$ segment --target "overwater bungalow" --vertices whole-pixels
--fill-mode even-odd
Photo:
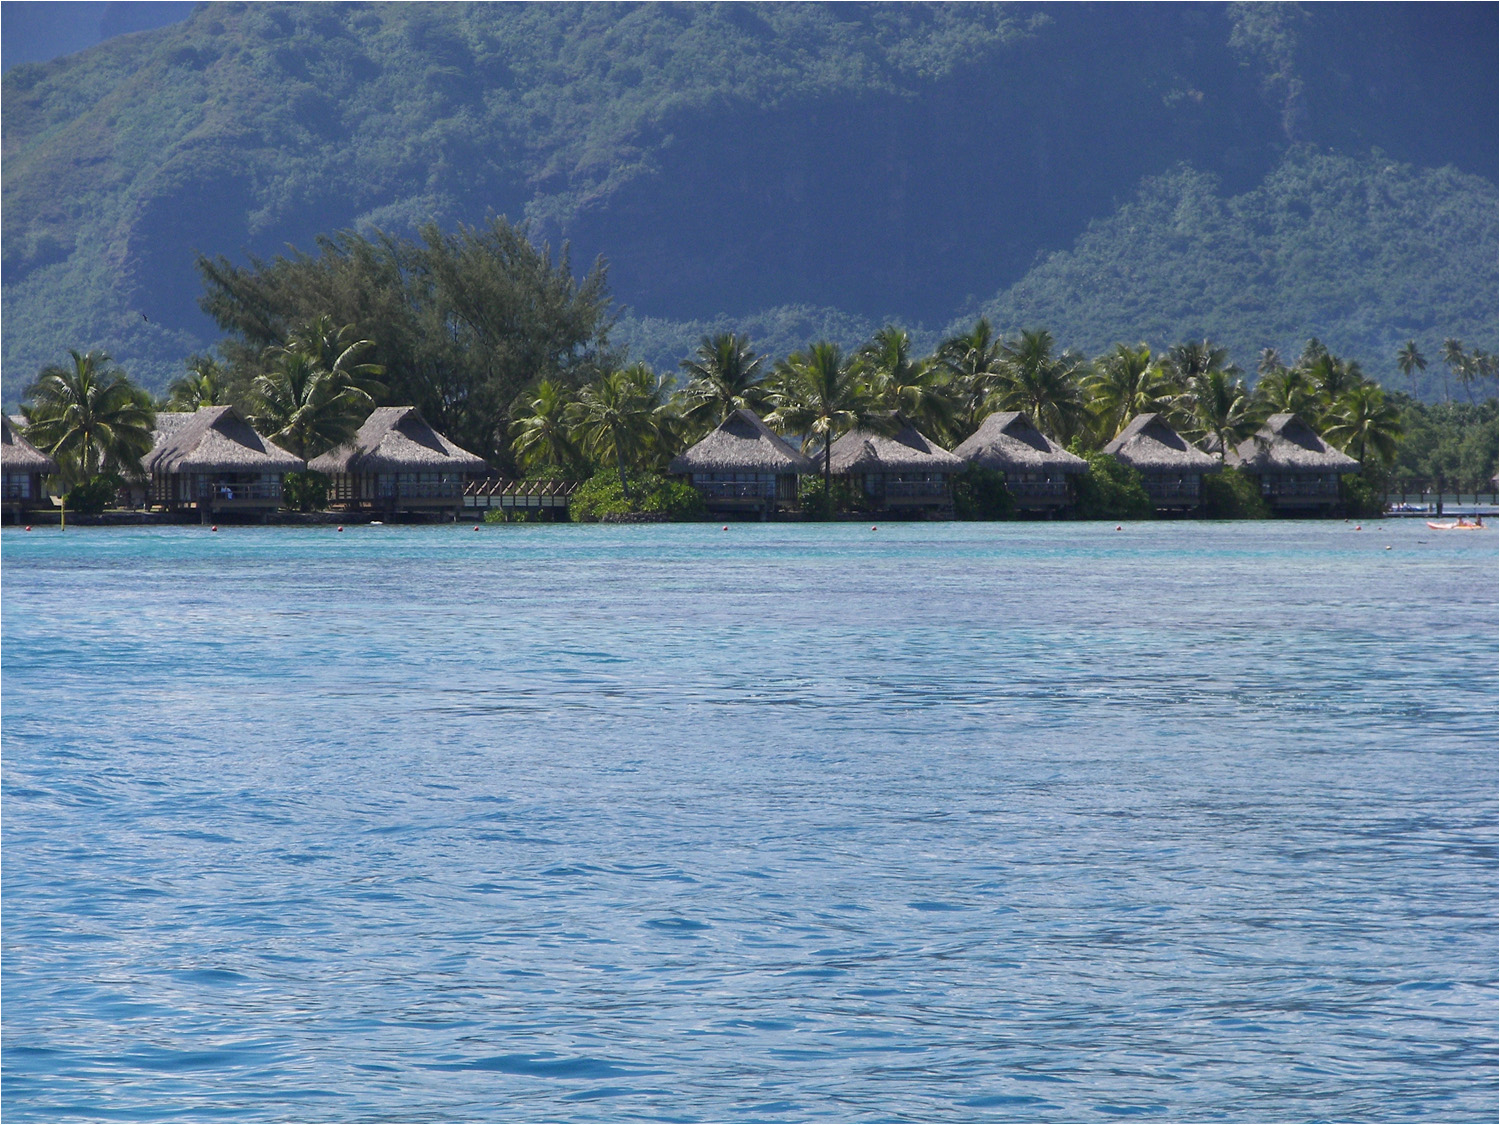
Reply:
[[[1185,513],[1199,510],[1203,507],[1205,474],[1219,471],[1219,461],[1185,440],[1157,412],[1138,415],[1112,440],[1103,447],[1103,452],[1140,473],[1155,510],[1170,513]]]
[[[895,511],[918,512],[952,511],[951,476],[965,468],[960,458],[933,442],[909,423],[903,422],[899,431],[890,436],[859,428],[850,431],[833,443],[830,452],[831,474],[849,479],[872,508]],[[815,466],[821,466],[822,458],[812,457]]]
[[[311,460],[308,468],[330,476],[329,502],[353,510],[371,510],[394,514],[459,512],[469,477],[489,473],[485,460],[457,446],[427,423],[415,406],[377,407],[350,441]]]
[[[1262,496],[1275,513],[1329,515],[1339,504],[1338,480],[1342,474],[1357,472],[1360,466],[1355,459],[1333,448],[1294,413],[1282,413],[1271,416],[1256,434],[1227,452],[1226,463],[1258,479]]]
[[[1087,463],[1038,430],[1022,412],[995,412],[986,417],[973,435],[957,446],[954,452],[966,462],[1001,473],[1019,511],[1052,512],[1065,506],[1071,499],[1069,477],[1087,472]]]
[[[798,475],[817,471],[810,460],[773,431],[752,411],[742,408],[729,415],[718,427],[670,462],[668,472],[685,477],[702,496],[709,512],[756,512],[763,517],[798,506]]]
[[[195,509],[204,517],[227,513],[265,514],[281,507],[284,474],[305,468],[304,461],[266,439],[232,406],[210,406],[190,414],[162,412],[157,415],[157,443],[142,461],[149,478],[149,498],[153,504],[176,510]]]
[[[49,501],[42,485],[42,477],[59,471],[56,462],[29,442],[12,423],[9,417],[0,415],[0,474],[3,478],[3,517],[19,522],[23,514],[30,509],[49,506]]]

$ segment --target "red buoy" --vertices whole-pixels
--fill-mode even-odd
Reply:
[[[480,530],[480,526],[479,525],[475,525],[473,529],[474,531],[478,531]]]
[[[212,531],[217,533],[218,529],[217,525],[212,525],[211,530]]]
[[[1117,525],[1116,530],[1117,531],[1122,531],[1123,529],[1121,525]]]
[[[29,532],[33,529],[31,525],[26,525],[25,530],[25,531]]]
[[[729,529],[728,525],[724,525],[721,530],[727,532]]]
[[[342,532],[345,528],[341,525],[337,527],[337,532]]]
[[[871,529],[872,533],[878,531],[878,527],[872,525]]]

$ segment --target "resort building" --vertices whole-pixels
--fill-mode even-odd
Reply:
[[[924,436],[909,423],[904,423],[892,437],[856,427],[833,443],[830,452],[831,474],[849,479],[857,492],[872,509],[926,513],[952,513],[951,475],[964,469],[964,461]],[[820,456],[812,457],[815,470],[823,463]]]
[[[390,514],[457,514],[462,505],[469,476],[488,474],[488,464],[481,458],[462,449],[428,424],[415,406],[376,408],[351,441],[313,459],[307,467],[330,477],[329,502],[350,509],[374,510]]]
[[[1220,470],[1219,461],[1186,441],[1157,412],[1137,415],[1117,436],[1103,447],[1103,452],[1140,473],[1147,492],[1157,512],[1184,513],[1200,510],[1204,503],[1204,474]]]
[[[1339,504],[1339,475],[1358,471],[1360,466],[1356,460],[1333,448],[1294,413],[1282,413],[1271,416],[1256,434],[1229,451],[1225,462],[1258,479],[1262,497],[1275,513],[1329,515]]]
[[[42,486],[42,477],[59,471],[55,461],[32,445],[13,425],[9,417],[0,415],[0,473],[3,477],[3,515],[18,522],[24,512],[33,508],[49,506],[50,502]]]
[[[957,446],[954,452],[966,462],[1001,473],[1018,511],[1053,512],[1065,506],[1071,499],[1069,477],[1087,472],[1087,462],[1067,450],[1037,429],[1025,415],[1019,412],[995,412],[986,417],[975,434]]]
[[[702,496],[709,512],[757,512],[763,517],[798,506],[798,475],[816,471],[812,462],[772,430],[752,410],[737,409],[708,435],[671,461],[667,471],[685,477]]]
[[[259,435],[233,406],[210,406],[191,413],[157,413],[157,444],[142,461],[149,478],[149,496],[151,503],[173,510],[195,509],[204,517],[230,513],[263,514],[281,507],[283,475],[304,469],[304,461]]]

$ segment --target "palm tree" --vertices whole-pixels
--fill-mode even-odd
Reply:
[[[1305,356],[1299,366],[1314,387],[1324,407],[1329,409],[1350,390],[1366,382],[1357,363],[1353,360],[1343,361],[1320,345],[1318,351],[1310,357]]]
[[[687,428],[679,400],[671,393],[672,381],[666,375],[658,376],[645,362],[638,362],[624,369],[624,374],[644,408],[648,410],[650,423],[644,448],[644,460],[652,463],[652,467],[660,469],[680,450]]]
[[[1448,371],[1459,376],[1461,383],[1464,379],[1460,374],[1467,365],[1467,354],[1461,341],[1456,338],[1450,337],[1443,340],[1442,351],[1442,359]],[[1449,386],[1445,375],[1444,386],[1444,402],[1450,401]]]
[[[1257,422],[1251,408],[1251,396],[1236,372],[1220,367],[1214,367],[1195,376],[1188,388],[1185,397],[1192,428],[1196,434],[1209,439],[1223,455],[1255,430]]]
[[[1476,348],[1471,355],[1471,362],[1475,377],[1485,381],[1485,391],[1489,391],[1491,382],[1495,380],[1500,366],[1495,353],[1488,353]]]
[[[524,468],[551,466],[567,469],[575,468],[584,458],[571,434],[569,410],[572,403],[565,389],[551,380],[543,380],[537,385],[536,396],[529,403],[531,413],[518,418],[512,425],[514,440],[512,448],[518,463]]]
[[[314,367],[333,373],[372,396],[383,394],[386,390],[379,380],[386,370],[379,364],[361,361],[360,357],[376,346],[373,340],[359,338],[355,325],[350,324],[335,328],[332,318],[325,314],[290,331],[284,350],[298,353],[307,357]]]
[[[1280,370],[1263,376],[1256,385],[1254,397],[1259,413],[1268,415],[1278,413],[1293,413],[1314,425],[1321,412],[1316,389],[1302,369],[1294,367]]]
[[[223,405],[228,401],[224,385],[224,373],[216,360],[209,356],[195,355],[188,360],[188,373],[170,384],[166,409],[173,411],[195,411],[201,407]]]
[[[133,385],[122,371],[110,366],[110,357],[100,350],[83,353],[70,349],[71,366],[48,365],[24,392],[30,400],[26,437],[58,461],[66,479],[73,483],[88,481],[106,471],[128,470],[140,472],[142,457],[152,449],[155,413],[149,396]]]
[[[1153,362],[1150,347],[1143,343],[1134,348],[1118,343],[1112,352],[1096,360],[1093,366],[1094,373],[1084,385],[1090,400],[1090,408],[1100,420],[1099,436],[1102,444],[1116,436],[1136,414],[1156,412],[1171,412],[1177,404],[1177,394],[1170,378],[1159,363]]]
[[[703,337],[693,357],[682,361],[679,366],[690,378],[682,393],[687,405],[682,416],[693,427],[705,430],[717,425],[738,409],[759,410],[765,401],[763,359],[754,352],[747,338],[729,332]]]
[[[1257,374],[1263,377],[1274,374],[1286,368],[1277,349],[1273,347],[1266,347],[1261,350],[1257,367]]]
[[[1397,365],[1409,382],[1414,384],[1414,372],[1423,371],[1427,368],[1427,362],[1425,358],[1420,352],[1414,339],[1408,339],[1404,345],[1397,351],[1396,358]]]
[[[825,516],[831,517],[831,445],[840,433],[856,426],[880,426],[883,419],[877,415],[873,397],[860,377],[859,363],[846,357],[837,345],[825,341],[814,344],[805,352],[795,352],[781,365],[783,377],[782,396],[768,420],[778,431],[803,433],[804,452],[818,438],[824,443],[822,452]]]
[[[893,326],[887,326],[859,351],[857,358],[876,408],[903,415],[924,430],[940,437],[949,435],[958,407],[949,392],[944,372],[934,360],[913,361],[910,356],[910,339],[908,333]]]
[[[951,426],[951,436],[958,440],[965,439],[976,431],[983,417],[985,407],[999,380],[1003,355],[1002,342],[993,335],[991,326],[987,318],[980,318],[968,333],[953,337],[942,343],[936,354],[936,361],[949,375],[949,393],[955,404],[955,416]]]
[[[1169,349],[1166,361],[1184,387],[1195,378],[1212,370],[1222,369],[1229,370],[1234,366],[1229,363],[1228,350],[1206,339],[1201,341],[1191,341],[1180,343]]]
[[[1086,413],[1079,385],[1079,376],[1088,369],[1082,358],[1066,351],[1057,357],[1052,354],[1054,340],[1047,330],[1022,331],[1018,338],[1004,343],[1000,382],[993,396],[994,408],[1004,410],[1018,410],[1027,413],[1039,428],[1061,442],[1067,443]]]
[[[1388,466],[1395,458],[1397,441],[1401,433],[1400,413],[1394,406],[1386,402],[1384,394],[1377,385],[1366,383],[1352,388],[1343,395],[1329,416],[1331,422],[1325,433],[1327,439],[1358,460],[1363,468],[1372,455]]]
[[[273,364],[268,371],[256,377],[251,388],[259,404],[253,419],[256,428],[299,457],[311,458],[350,439],[375,405],[368,392],[350,382],[347,373],[319,367],[309,354],[290,348],[271,348],[267,353]]]
[[[644,393],[639,372],[617,370],[606,373],[596,382],[583,388],[578,399],[569,409],[573,422],[573,439],[589,455],[599,462],[615,461],[625,499],[631,499],[627,470],[647,451],[655,434],[656,412],[661,406]]]

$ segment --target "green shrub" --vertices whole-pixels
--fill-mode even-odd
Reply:
[[[1256,480],[1239,469],[1226,466],[1221,471],[1205,475],[1205,515],[1215,519],[1265,519],[1271,516],[1269,508],[1261,496]]]
[[[66,494],[65,505],[68,510],[81,514],[98,514],[115,505],[123,482],[119,476],[107,473],[98,475],[73,487]]]
[[[1015,510],[1014,498],[1006,487],[1003,473],[971,464],[952,478],[955,517],[960,520],[1000,520],[1013,518]]]
[[[1081,519],[1149,519],[1153,513],[1153,505],[1138,471],[1103,453],[1093,452],[1085,454],[1089,467],[1087,472],[1074,477],[1078,500],[1073,513]]]
[[[701,496],[691,485],[654,474],[634,474],[630,476],[630,498],[626,498],[617,471],[607,469],[600,471],[578,488],[570,502],[570,516],[576,522],[594,522],[609,516],[633,514],[660,514],[672,520],[688,520],[701,517],[704,509]]]
[[[329,482],[327,475],[316,471],[309,470],[289,472],[283,477],[283,499],[286,506],[302,512],[320,510],[326,507]]]
[[[814,519],[822,519],[826,512],[823,476],[819,474],[799,477],[798,494],[800,507],[807,517]],[[856,494],[850,479],[846,477],[833,477],[831,481],[832,508],[835,513],[845,513],[869,510],[862,493]]]
[[[1351,473],[1339,475],[1339,491],[1342,509],[1346,516],[1372,518],[1384,514],[1387,483],[1383,476],[1363,471],[1357,474]]]

